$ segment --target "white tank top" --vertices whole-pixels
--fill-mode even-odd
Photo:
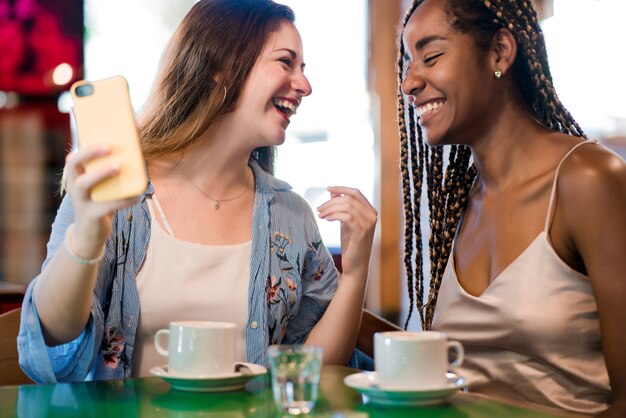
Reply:
[[[149,376],[151,367],[167,364],[167,358],[158,354],[154,346],[154,336],[157,330],[169,328],[169,322],[177,320],[203,320],[231,322],[237,324],[237,361],[246,361],[245,331],[248,317],[248,290],[250,275],[251,241],[240,244],[219,246],[210,246],[183,241],[176,238],[166,219],[155,194],[147,200],[151,218],[151,235],[144,264],[136,278],[140,302],[140,314],[133,355],[132,377]],[[161,228],[155,217],[154,208],[156,208],[169,234]]]
[[[466,355],[464,363],[458,370],[471,391],[512,400],[539,404],[582,413],[596,413],[607,408],[611,398],[608,374],[602,350],[597,307],[589,278],[571,268],[559,258],[550,241],[549,232],[554,210],[558,174],[562,163],[575,149],[589,141],[578,144],[565,155],[556,170],[544,229],[518,258],[511,263],[478,298],[469,294],[460,286],[456,275],[453,250],[444,273],[431,329],[447,332],[449,339],[460,341],[464,346]]]

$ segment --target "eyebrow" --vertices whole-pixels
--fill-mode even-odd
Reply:
[[[430,43],[440,40],[446,40],[447,38],[443,36],[439,35],[432,35],[422,38],[415,43],[415,46],[416,50],[422,50]]]
[[[285,51],[289,53],[292,59],[295,59],[297,56],[296,52],[288,48],[279,48],[274,51],[276,52]]]

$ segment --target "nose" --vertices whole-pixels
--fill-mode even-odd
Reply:
[[[292,82],[292,88],[296,91],[303,96],[309,96],[312,92],[312,88],[306,76],[300,70],[293,75]]]
[[[409,103],[413,104],[416,98],[419,93],[424,90],[425,85],[425,81],[423,77],[418,73],[417,69],[412,69],[410,66],[401,85],[402,92],[408,97]]]

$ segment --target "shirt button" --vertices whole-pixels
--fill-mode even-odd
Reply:
[[[259,326],[258,325],[257,321],[252,321],[250,325],[250,328],[255,329]]]

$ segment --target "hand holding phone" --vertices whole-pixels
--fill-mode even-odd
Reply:
[[[119,173],[95,185],[91,190],[91,197],[94,201],[101,202],[116,200],[137,196],[144,192],[147,186],[147,177],[136,124],[128,90],[127,80],[121,76],[115,76],[104,80],[90,82],[82,80],[74,83],[70,90],[75,105],[72,111],[76,125],[79,147],[88,146],[107,145],[110,149],[109,155],[93,160],[85,166],[86,171],[108,166],[115,162],[120,168]]]

